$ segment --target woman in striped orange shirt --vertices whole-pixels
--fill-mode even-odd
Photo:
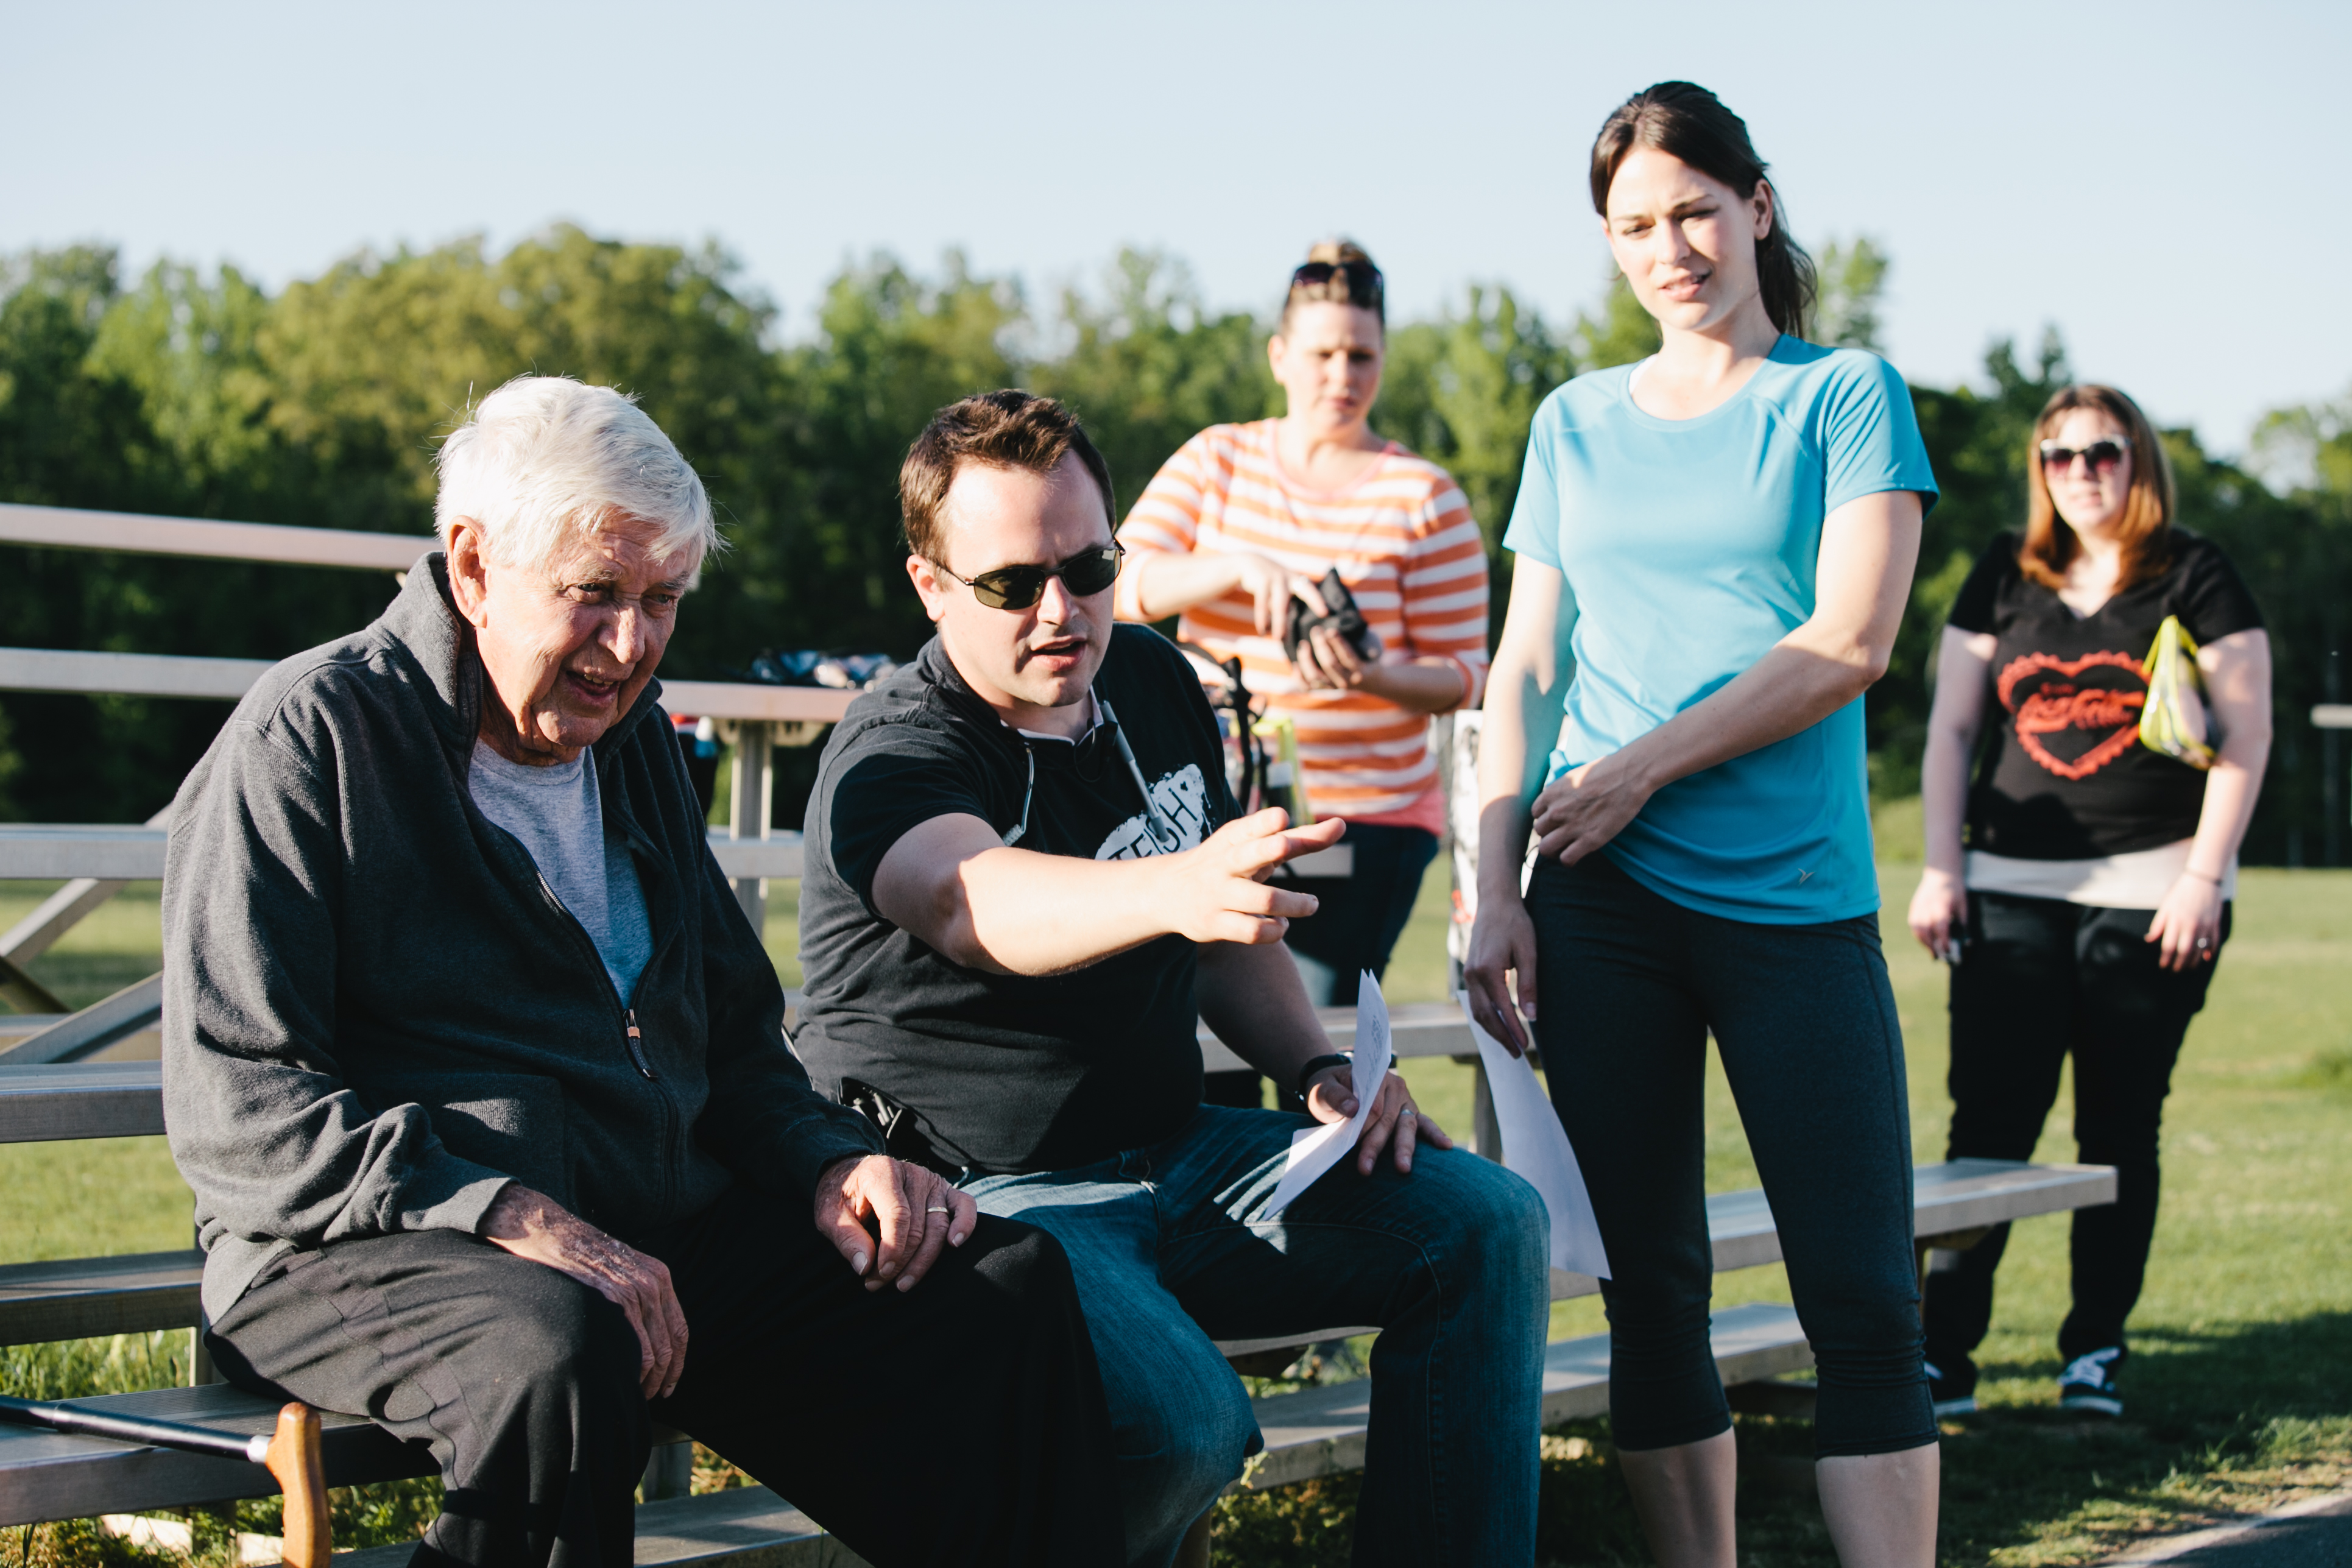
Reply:
[[[1149,621],[1181,613],[1179,637],[1223,659],[1240,657],[1250,689],[1294,724],[1308,806],[1317,816],[1344,816],[1354,869],[1349,878],[1303,878],[1298,886],[1323,900],[1318,914],[1292,924],[1287,941],[1318,1005],[1352,1005],[1360,969],[1382,973],[1436,847],[1445,805],[1429,741],[1429,716],[1478,703],[1487,668],[1487,575],[1483,539],[1460,489],[1446,471],[1370,431],[1368,420],[1380,387],[1385,348],[1382,275],[1358,246],[1318,244],[1294,274],[1268,359],[1289,400],[1284,417],[1204,429],[1169,459],[1133,508],[1118,536],[1131,554],[1116,598],[1121,618]],[[1292,596],[1324,613],[1316,583],[1335,567],[1377,640],[1367,658],[1328,627],[1317,627],[1289,658],[1281,635]]]

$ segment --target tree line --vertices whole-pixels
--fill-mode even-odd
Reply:
[[[473,400],[519,373],[560,373],[629,389],[704,474],[732,545],[683,616],[665,671],[726,679],[771,646],[912,652],[929,633],[900,569],[895,486],[904,448],[933,408],[969,392],[1017,384],[1068,400],[1104,449],[1124,506],[1181,443],[1202,426],[1280,412],[1258,316],[1207,307],[1178,261],[1124,251],[1098,287],[1034,300],[1014,279],[978,276],[954,253],[928,275],[878,255],[834,279],[809,332],[781,342],[775,312],[719,249],[621,243],[561,226],[494,256],[479,241],[355,256],[272,295],[228,266],[210,274],[168,261],[131,280],[104,247],[28,252],[0,260],[0,501],[425,534],[430,527],[434,447]],[[2262,437],[2295,477],[2282,491],[2169,432],[2186,523],[2222,543],[2260,595],[2277,643],[2280,739],[2247,858],[2341,863],[2343,807],[2307,718],[2312,702],[2338,700],[2336,661],[2352,551],[2352,410],[2304,407],[2273,415]],[[1499,627],[1509,563],[1500,551],[1535,406],[1566,378],[1650,353],[1655,330],[1619,281],[1587,314],[1549,322],[1502,286],[1475,287],[1436,318],[1395,324],[1376,426],[1456,474],[1494,550]],[[350,572],[10,547],[0,599],[12,645],[277,658],[350,631],[383,607],[390,580]],[[2054,333],[2028,356],[1997,342],[1978,386],[1912,389],[1944,497],[1929,516],[1917,582],[1891,670],[1869,696],[1874,784],[1884,795],[1915,790],[1937,630],[1969,563],[1995,532],[2022,521],[2027,437],[2034,413],[2071,373]],[[139,820],[157,809],[219,725],[217,704],[9,693],[0,696],[0,816],[26,820]],[[1819,340],[1875,348],[1885,256],[1862,240],[1824,249]]]

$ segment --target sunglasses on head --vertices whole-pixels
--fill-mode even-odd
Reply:
[[[2040,459],[2045,469],[2069,470],[2077,458],[2084,458],[2092,473],[2103,477],[2115,472],[2131,445],[2127,437],[2114,437],[2101,438],[2078,448],[2071,448],[2052,441],[2043,441],[2039,447]]]
[[[1291,287],[1324,285],[1336,277],[1344,276],[1352,297],[1376,296],[1382,288],[1383,279],[1379,269],[1368,261],[1350,261],[1339,263],[1311,261],[1296,268],[1291,279]]]
[[[1048,580],[1059,577],[1073,597],[1087,598],[1110,586],[1118,575],[1124,552],[1123,547],[1115,542],[1084,551],[1054,565],[1013,565],[989,571],[966,580],[937,562],[932,563],[940,574],[971,589],[977,601],[987,607],[1023,611],[1039,603]]]

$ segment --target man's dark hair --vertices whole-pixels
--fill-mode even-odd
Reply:
[[[1115,527],[1118,516],[1108,466],[1069,409],[1055,400],[1012,388],[964,398],[939,411],[911,446],[902,467],[899,481],[904,534],[909,552],[941,565],[945,541],[944,502],[959,466],[968,461],[1050,475],[1066,457],[1075,452],[1101,491],[1108,521]]]

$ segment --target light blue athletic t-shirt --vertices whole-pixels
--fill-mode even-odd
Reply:
[[[1821,527],[1827,513],[1859,496],[1896,489],[1916,490],[1931,505],[1937,490],[1906,386],[1893,366],[1868,352],[1821,347],[1784,335],[1755,375],[1724,405],[1692,420],[1665,420],[1641,412],[1628,394],[1632,365],[1589,373],[1555,390],[1537,412],[1506,548],[1563,571],[1576,604],[1571,646],[1576,664],[1550,778],[1618,750],[1730,681],[1813,613]],[[1879,908],[1868,813],[1864,708],[1860,699],[1802,732],[1664,786],[1606,851],[1634,879],[1684,907],[1759,924],[1799,924],[1853,918]]]

